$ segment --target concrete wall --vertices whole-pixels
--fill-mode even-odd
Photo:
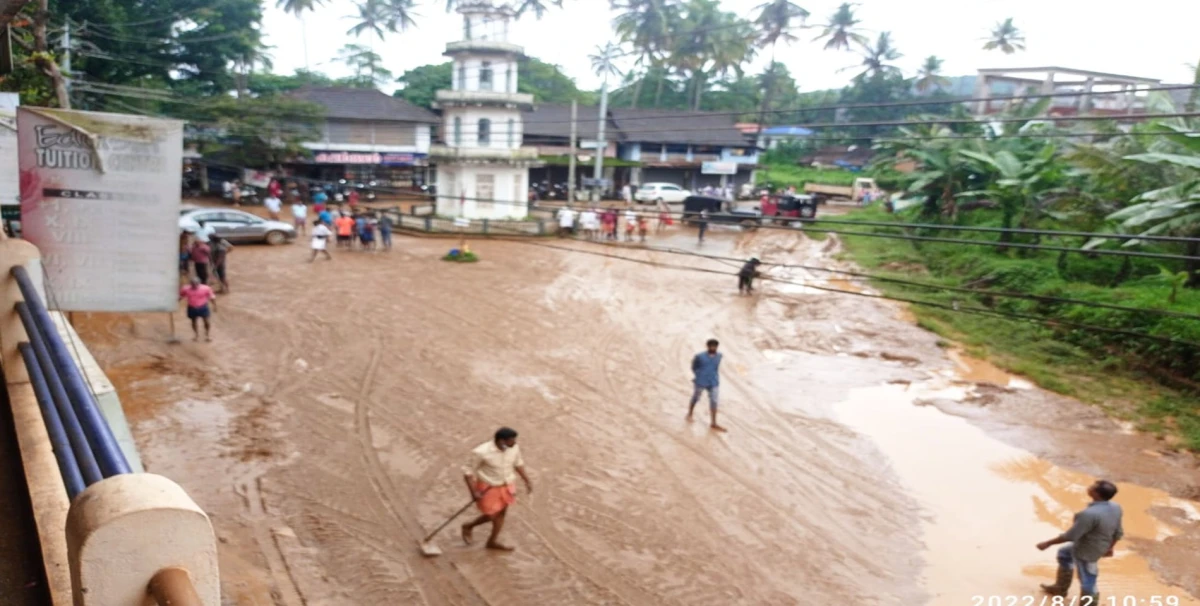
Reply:
[[[458,55],[453,63],[452,90],[504,92],[514,93],[518,91],[519,69],[517,62],[514,58],[494,55]],[[490,88],[481,87],[480,73],[485,62],[489,63],[492,72]]]
[[[132,469],[136,473],[144,472],[144,468],[121,404],[117,391],[75,331],[60,312],[51,312],[51,316],[57,326],[59,335],[67,346],[76,362],[82,370],[99,405],[101,411],[111,429]]]
[[[527,216],[528,168],[498,165],[438,165],[438,188],[437,215],[455,217],[501,219],[512,218],[519,219]],[[481,182],[480,176],[490,176],[492,181],[491,192],[487,192],[487,186]]]
[[[523,124],[520,112],[501,108],[478,107],[464,108],[455,107],[444,109],[444,136],[447,145],[454,147],[481,147],[514,149],[520,147],[523,136]],[[491,136],[489,145],[480,145],[478,141],[478,121],[485,118],[491,121]],[[461,146],[455,142],[454,118],[462,118],[462,131]],[[513,134],[510,142],[508,122],[513,119]]]

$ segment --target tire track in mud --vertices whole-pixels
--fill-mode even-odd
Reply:
[[[649,594],[632,580],[601,575],[605,564],[577,547],[573,541],[563,535],[552,523],[536,523],[520,517],[517,523],[538,538],[553,557],[578,576],[586,580],[604,593],[612,593],[626,604],[640,604],[661,603],[662,597]],[[475,321],[453,311],[447,307],[434,307],[430,305],[420,305],[420,309],[434,309],[441,315],[457,321],[457,325],[447,323],[443,325],[449,330],[460,329],[465,325],[495,341],[499,345],[507,344],[507,340]],[[439,461],[429,467],[428,471],[418,481],[418,485],[428,484],[439,474],[444,471],[446,461]],[[454,300],[480,302],[480,298],[458,289],[449,288],[455,292]],[[542,513],[536,519],[551,519],[538,505],[538,501],[530,498],[530,504],[535,513]],[[473,441],[460,443],[462,453],[466,452],[477,444]],[[582,409],[587,403],[572,395],[568,397]],[[590,387],[576,377],[563,376],[577,381],[584,387]],[[550,366],[540,360],[531,360],[544,367]],[[408,297],[416,299],[411,293],[405,293]],[[551,417],[562,413],[555,412]]]
[[[635,415],[641,417],[641,421],[660,428],[660,434],[666,435],[703,460],[712,468],[718,470],[734,482],[740,485],[762,504],[767,506],[783,520],[790,521],[794,519],[795,512],[786,511],[774,503],[773,499],[746,480],[741,475],[690,442],[682,439],[669,430],[663,429],[657,419],[651,418],[640,412],[635,410]],[[682,479],[677,470],[673,469],[661,450],[655,445],[655,454],[675,479],[680,490],[692,496],[694,502],[703,511],[704,509]],[[607,367],[608,362],[621,363],[610,355],[603,355],[603,371],[611,392],[615,394],[620,391],[616,386]],[[650,376],[641,368],[642,358],[636,357],[634,365],[624,367],[636,369],[632,371],[662,383],[662,379],[656,376]],[[873,567],[868,561],[855,557],[852,553],[851,557],[860,566],[868,570]],[[607,337],[598,351],[605,352],[611,351],[612,337]],[[836,544],[836,537],[830,532],[818,532],[830,544]],[[713,302],[724,303],[723,299],[714,293],[703,291]],[[760,437],[751,432],[744,432],[757,441],[766,442]],[[756,533],[760,540],[766,542],[767,531]],[[720,309],[714,309],[703,317],[716,316]],[[642,433],[643,441],[654,444],[653,440],[648,440],[646,435]],[[626,349],[638,357],[637,348]],[[458,296],[472,298],[460,291]],[[812,532],[810,528],[797,528],[803,531]],[[819,483],[824,483],[822,479],[812,478]],[[805,488],[811,489],[811,485],[797,488]],[[623,305],[624,301],[618,301],[619,306]],[[709,512],[710,519],[716,522]],[[598,393],[599,396],[604,397],[604,393]],[[605,269],[612,271],[606,264]],[[791,453],[794,458],[798,453]],[[840,501],[841,495],[837,495]]]
[[[376,341],[358,390],[355,403],[355,434],[361,453],[363,465],[367,470],[376,497],[383,503],[389,514],[401,527],[409,537],[420,537],[422,532],[418,521],[408,511],[406,503],[394,494],[395,490],[374,445],[370,421],[370,394],[383,352],[383,345]],[[423,603],[430,605],[452,604],[472,605],[489,604],[456,568],[431,562],[421,570],[423,574],[416,574],[411,563],[422,560],[422,556],[414,553],[405,558],[410,564],[406,567],[410,576],[419,587]],[[467,593],[460,591],[463,587],[473,590]]]
[[[852,538],[856,529],[846,526],[845,521],[828,513],[828,503],[847,503],[847,495],[828,483],[829,475],[818,477],[804,466],[793,464],[786,466],[793,473],[798,472],[809,477],[811,482],[796,484],[788,478],[793,494],[803,494],[819,487],[825,498],[814,501],[815,512],[826,511],[817,527],[797,527],[794,522],[798,512],[790,512],[779,506],[765,493],[744,480],[741,475],[721,464],[713,465],[757,498],[759,502],[769,507],[787,523],[803,532],[815,533],[822,540],[819,545],[837,545],[839,537],[833,530],[847,533]],[[754,394],[754,390],[738,377],[729,381],[730,374],[726,373],[727,382],[733,383],[737,391],[771,422],[766,426],[759,424],[752,430],[747,426],[738,434],[748,436],[769,454],[786,453],[792,461],[811,459],[811,452],[790,450],[784,446],[802,437],[810,441],[818,441],[826,452],[840,450],[817,435],[812,435],[812,428],[803,436],[776,410],[763,404]],[[868,560],[858,556],[858,549],[842,550],[860,570],[872,571],[876,567]],[[662,379],[645,371],[645,367],[636,348],[632,348],[636,357],[635,371],[650,379],[663,383]],[[758,433],[764,431],[774,434],[779,427],[792,439],[777,440],[774,444]],[[712,459],[704,452],[696,450],[690,443],[685,445],[712,464]],[[708,319],[718,315],[719,308],[706,314],[701,318]],[[845,465],[835,463],[833,467],[844,472],[850,472]],[[842,577],[847,584],[852,584],[854,577],[848,573]],[[724,299],[715,295],[710,295],[717,304],[725,304]],[[717,334],[735,334],[739,331],[719,329]],[[759,455],[759,460],[772,463],[772,457]],[[834,463],[824,456],[821,467],[828,467],[825,463]],[[855,472],[850,475],[864,481],[869,481]],[[813,515],[814,509],[806,509],[806,515]],[[771,534],[765,530],[758,533],[761,540],[764,532]],[[829,555],[840,559],[836,552]],[[683,343],[678,340],[676,347]]]

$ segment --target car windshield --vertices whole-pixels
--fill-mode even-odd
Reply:
[[[640,189],[643,190],[652,190],[656,187],[654,185],[647,184],[643,185],[642,185]]]

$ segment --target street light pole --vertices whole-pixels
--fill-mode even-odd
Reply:
[[[570,134],[569,148],[568,203],[574,203],[576,198],[576,160],[577,138],[577,100],[573,99],[571,103]]]
[[[602,82],[598,121],[596,153],[594,159],[593,184],[593,200],[598,202],[601,197],[602,186],[600,185],[603,173],[603,160],[606,149],[605,132],[608,94],[607,81],[608,74],[606,68]]]

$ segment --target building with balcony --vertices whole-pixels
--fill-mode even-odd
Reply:
[[[641,164],[632,171],[631,179],[633,183],[663,182],[674,183],[691,190],[710,185],[722,187],[730,182],[736,187],[753,180],[758,161],[758,149],[735,125],[733,116],[719,112],[692,112],[672,110],[618,108],[610,110],[609,114],[621,137],[618,158]]]
[[[991,97],[1019,97],[1029,95],[1064,94],[1052,98],[1047,114],[1058,116],[1070,116],[1083,114],[1119,116],[1145,113],[1146,93],[1139,90],[1161,85],[1158,79],[1049,66],[1043,67],[1001,69],[980,69],[975,79],[974,97],[982,100],[974,103],[974,113],[984,115],[1002,112],[1016,100],[992,100]]]
[[[437,214],[470,218],[524,218],[528,213],[529,168],[538,164],[536,149],[523,147],[523,129],[522,110],[532,106],[533,96],[518,92],[518,61],[523,48],[507,41],[510,24],[515,15],[511,8],[485,0],[471,0],[457,3],[457,10],[463,16],[463,41],[449,43],[444,54],[452,58],[453,71],[451,89],[437,91],[435,104],[442,114],[442,142],[429,151],[437,166]]]
[[[291,92],[290,97],[320,105],[325,109],[320,139],[302,144],[313,153],[311,159],[292,163],[287,167],[292,174],[301,177],[331,182],[343,179],[358,183],[375,182],[377,186],[406,188],[427,182],[432,128],[440,119],[430,111],[371,88],[328,87],[324,88],[304,88]]]

